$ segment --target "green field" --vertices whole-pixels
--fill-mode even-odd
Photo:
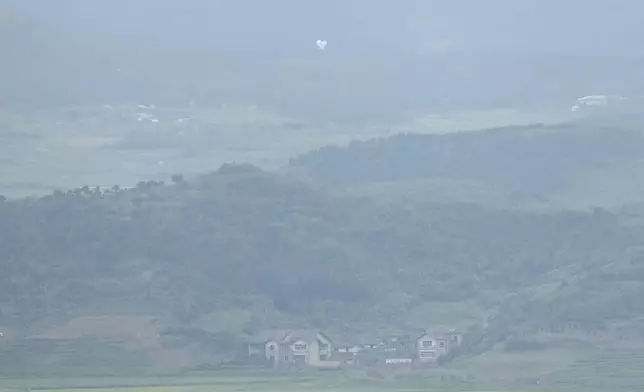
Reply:
[[[419,391],[436,392],[440,391],[469,392],[525,392],[534,390],[545,391],[558,391],[560,389],[519,387],[513,388],[477,385],[473,382],[466,385],[451,384],[447,382],[423,382],[409,383],[403,380],[375,381],[336,380],[332,376],[330,381],[319,376],[311,377],[265,377],[240,376],[236,377],[224,377],[184,378],[178,377],[150,379],[51,379],[33,380],[29,382],[17,380],[2,380],[0,386],[0,391],[26,391],[94,392],[208,392],[258,391],[271,392],[289,391],[340,392],[366,392],[370,391],[397,392],[414,392]],[[575,391],[573,388],[566,391]]]
[[[354,392],[380,391],[385,392],[445,391],[462,392],[527,392],[531,391],[564,392],[637,391],[644,381],[644,355],[641,349],[590,348],[586,349],[553,348],[540,351],[511,353],[496,349],[481,355],[463,357],[443,367],[415,370],[374,368],[324,372],[311,371],[289,372],[277,372],[269,370],[228,370],[163,374],[137,375],[118,373],[102,376],[81,376],[72,369],[63,369],[58,376],[13,376],[0,379],[0,391],[119,392],[213,392],[258,391],[272,392],[285,391]]]

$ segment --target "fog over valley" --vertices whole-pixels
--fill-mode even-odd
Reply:
[[[3,0],[0,7],[0,261],[0,392],[91,389],[160,392],[174,388],[199,392],[311,390],[318,392],[407,391],[638,391],[644,381],[644,115],[643,3],[633,0],[485,0],[268,0]]]

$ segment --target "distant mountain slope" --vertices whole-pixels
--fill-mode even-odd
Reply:
[[[346,147],[325,147],[318,150],[292,159],[291,166],[305,172],[312,178],[326,184],[346,186],[383,182],[418,180],[432,180],[475,181],[489,186],[504,187],[508,192],[517,191],[549,197],[555,197],[575,187],[577,193],[582,193],[582,185],[588,189],[598,190],[603,182],[615,184],[616,174],[627,169],[644,172],[644,133],[629,128],[617,129],[587,125],[566,124],[553,126],[510,127],[485,131],[440,135],[400,135],[389,138],[353,143]],[[634,195],[623,194],[626,200]],[[632,188],[623,190],[632,192]],[[585,202],[593,200],[589,197]]]
[[[533,4],[516,7],[505,0],[483,7],[468,2],[469,12],[440,1],[429,5],[422,1],[393,6],[390,1],[334,1],[322,7],[311,7],[292,0],[244,6],[234,1],[116,1],[91,4],[77,0],[49,3],[28,1],[11,1],[6,7],[23,26],[14,34],[1,38],[3,52],[12,52],[11,61],[0,64],[0,84],[7,93],[0,103],[12,107],[32,107],[133,102],[179,105],[196,104],[249,103],[275,108],[291,116],[328,122],[341,121],[388,123],[420,113],[456,110],[565,105],[578,96],[590,94],[635,95],[644,91],[644,62],[634,53],[639,47],[614,30],[597,31],[591,24],[606,17],[607,10],[584,4],[584,9],[576,10],[576,18],[588,17],[589,27],[574,28],[563,15],[572,15],[574,7],[553,4],[543,7]],[[561,31],[549,30],[552,49],[541,46],[544,33],[541,24],[531,25],[533,12],[558,21]],[[318,51],[314,41],[323,37],[330,42],[325,52]],[[619,43],[632,50],[608,55]],[[612,43],[600,52],[597,47],[599,41]],[[589,38],[580,40],[575,33],[581,29]],[[621,17],[631,15],[623,10],[611,9]],[[522,31],[527,36],[523,41],[518,37]],[[517,27],[517,16],[525,20]],[[568,42],[556,47],[565,37]],[[550,14],[554,6],[559,14]]]
[[[0,5],[0,49],[4,59],[0,63],[0,105],[5,108],[14,109],[33,109],[79,105],[98,105],[116,101],[121,102],[141,97],[142,91],[148,94],[160,94],[162,90],[152,75],[138,74],[135,79],[118,71],[124,66],[116,54],[120,53],[121,58],[126,55],[111,48],[103,47],[90,40],[82,33],[71,34],[44,23],[36,21],[18,12],[11,12],[11,8]]]
[[[503,50],[539,53],[564,53],[606,56],[617,55],[644,55],[638,39],[644,32],[637,16],[644,10],[639,2],[626,0],[589,2],[582,0],[568,0],[564,3],[556,0],[488,0],[484,4],[474,0],[449,1],[439,0],[406,0],[403,4],[386,0],[330,0],[314,5],[296,0],[275,0],[268,3],[260,3],[250,0],[140,0],[135,3],[125,0],[118,0],[89,3],[83,0],[63,0],[55,2],[45,2],[30,0],[4,0],[12,7],[35,17],[40,21],[74,32],[91,30],[91,38],[123,39],[134,35],[145,45],[167,46],[171,49],[205,47],[210,50],[217,48],[240,48],[249,52],[266,49],[292,51],[322,37],[329,40],[332,46],[359,49],[367,47],[383,50],[412,51],[425,43],[448,40],[461,51]]]

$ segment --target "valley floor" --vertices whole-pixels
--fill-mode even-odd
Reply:
[[[232,370],[212,372],[165,375],[137,375],[85,376],[67,376],[17,377],[0,378],[0,392],[37,391],[72,392],[237,392],[246,391],[274,392],[291,391],[338,392],[364,392],[371,391],[394,392],[439,391],[468,392],[527,392],[531,391],[564,392],[636,391],[643,384],[644,376],[641,370],[644,363],[644,354],[639,350],[570,351],[560,350],[546,350],[537,354],[523,353],[512,354],[495,352],[456,361],[448,366],[415,372],[390,370],[385,372],[372,370],[350,371],[305,371],[294,373],[276,373],[272,371],[252,370]]]
[[[564,389],[529,387],[517,387],[478,385],[473,383],[469,385],[457,385],[428,383],[424,386],[420,385],[409,385],[403,380],[375,382],[363,382],[359,383],[350,380],[329,382],[321,380],[319,376],[313,377],[295,377],[285,378],[240,376],[232,378],[228,377],[199,379],[178,377],[162,378],[156,380],[146,379],[77,379],[50,379],[23,381],[25,380],[3,380],[0,385],[0,392],[33,391],[74,392],[221,392],[259,391],[264,392],[302,391],[325,392],[366,392],[371,391],[394,392],[446,391],[479,392],[493,392],[564,391],[592,391],[588,389]]]

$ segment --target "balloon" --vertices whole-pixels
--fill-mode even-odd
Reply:
[[[319,49],[320,50],[324,50],[327,44],[327,41],[325,40],[317,40],[316,43]]]

